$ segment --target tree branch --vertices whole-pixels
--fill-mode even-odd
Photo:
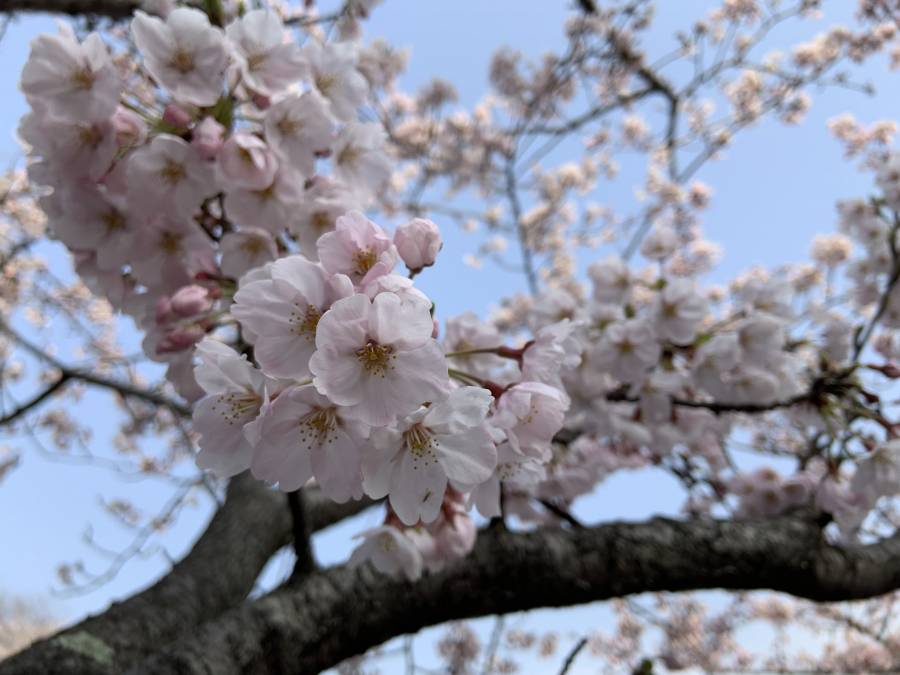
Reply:
[[[58,390],[64,386],[71,378],[63,372],[50,384],[37,394],[8,413],[0,417],[0,427],[12,422],[32,409],[40,405],[43,401],[51,396]]]
[[[872,597],[900,587],[900,535],[872,545],[843,548],[826,543],[815,520],[794,515],[766,521],[673,520],[658,518],[642,523],[610,523],[583,530],[543,529],[527,533],[514,533],[497,528],[483,531],[472,555],[414,583],[385,577],[368,568],[337,567],[311,574],[297,587],[285,587],[257,601],[232,610],[134,668],[129,675],[270,672],[316,673],[393,637],[446,621],[546,607],[563,607],[644,592],[707,589],[771,589],[822,602]]]
[[[80,15],[100,15],[115,19],[127,18],[140,6],[140,2],[133,0],[0,0],[0,12],[4,13],[23,12],[42,12],[67,14],[75,16]]]
[[[225,504],[217,511],[206,530],[185,558],[174,566],[171,572],[148,589],[46,640],[39,642],[0,665],[1,675],[29,675],[33,673],[119,675],[129,666],[180,636],[187,634],[203,621],[212,619],[246,598],[263,567],[275,552],[290,541],[292,522],[282,494],[268,488],[247,473],[231,480]],[[338,505],[314,491],[307,495],[306,516],[311,531],[320,530],[370,506],[373,502],[365,500]]]
[[[79,380],[88,384],[114,391],[124,397],[130,397],[140,399],[151,404],[168,408],[175,414],[187,417],[191,416],[191,407],[186,405],[155,391],[139,387],[127,382],[105,377],[86,370],[71,367],[63,363],[20,334],[5,322],[0,319],[0,331],[37,359],[43,361],[59,371],[60,375],[68,380]]]

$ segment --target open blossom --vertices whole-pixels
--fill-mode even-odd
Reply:
[[[438,253],[443,245],[439,228],[432,221],[420,218],[416,218],[409,222],[398,227],[394,236],[394,242],[402,260],[411,271],[417,271],[434,264]]]
[[[197,382],[207,395],[196,404],[193,417],[194,427],[200,435],[200,451],[197,457],[198,466],[211,471],[219,477],[230,477],[250,468],[254,443],[258,438],[256,421],[265,400],[267,380],[246,358],[220,342],[207,337],[198,346],[196,352],[200,362],[194,370]]]
[[[322,235],[318,242],[318,256],[325,270],[333,274],[346,274],[357,286],[363,286],[380,276],[387,274],[392,270],[398,259],[397,250],[388,235],[378,226],[359,212],[351,212],[337,219],[334,231]]]
[[[553,438],[563,425],[565,413],[569,406],[569,400],[565,393],[560,390],[542,383],[525,381],[517,384],[505,391],[500,397],[491,423],[506,434],[510,448],[519,454],[544,461],[551,456],[550,444]]]
[[[99,121],[69,121],[50,118],[42,118],[32,114],[23,119],[19,129],[19,136],[34,148],[35,153],[43,157],[45,166],[55,175],[99,181],[109,171],[118,150],[114,126],[109,120]]]
[[[275,234],[290,226],[296,210],[302,202],[303,194],[303,177],[287,167],[280,167],[275,174],[272,183],[262,189],[234,188],[227,190],[224,202],[225,211],[229,219],[243,226],[258,227]]]
[[[223,183],[232,187],[250,190],[263,190],[272,184],[279,165],[274,151],[260,138],[248,133],[238,132],[225,141],[217,155],[217,165]]]
[[[707,304],[703,297],[699,295],[691,282],[683,279],[672,279],[667,282],[665,287],[661,290],[656,300],[656,327],[660,337],[667,339],[678,345],[690,344],[695,338],[697,330],[706,314]]]
[[[304,62],[299,46],[286,34],[280,17],[274,11],[263,9],[256,9],[248,12],[227,26],[226,34],[232,45],[240,67],[243,83],[257,93],[265,95],[272,95],[282,91],[304,75]]]
[[[181,7],[168,14],[165,21],[137,10],[131,25],[134,42],[144,58],[144,65],[151,75],[179,101],[200,106],[213,106],[222,93],[224,73],[228,63],[228,56],[223,32],[210,24],[207,14],[194,8]]]
[[[220,267],[223,275],[236,279],[240,278],[243,274],[268,262],[275,260],[278,254],[277,246],[272,236],[267,231],[260,228],[248,227],[243,227],[240,231],[227,233],[220,242],[220,249],[222,256]]]
[[[128,192],[129,203],[134,209],[148,213],[158,212],[162,207],[181,217],[189,217],[199,208],[203,200],[214,193],[216,188],[214,174],[211,164],[200,156],[191,145],[179,137],[168,134],[159,134],[147,145],[137,149],[129,157],[127,168]]]
[[[434,521],[440,512],[449,481],[464,488],[482,483],[490,477],[497,463],[495,444],[484,424],[492,399],[490,392],[480,387],[463,387],[452,391],[446,398],[428,407],[424,407],[400,421],[395,427],[373,429],[371,440],[378,452],[369,452],[364,460],[365,490],[373,499],[388,496],[392,508],[403,523],[412,525],[420,521],[427,523]]]
[[[326,102],[316,91],[309,91],[302,94],[292,93],[277,101],[266,111],[264,121],[266,139],[279,155],[302,173],[311,176],[315,169],[316,155],[330,149],[333,138],[334,121],[328,111]]]
[[[193,222],[173,219],[163,214],[154,218],[139,228],[133,243],[135,251],[140,251],[130,261],[136,278],[145,285],[161,289],[178,287],[189,283],[195,272],[215,270],[214,253],[207,235]]]
[[[671,256],[675,251],[678,245],[678,238],[674,229],[667,225],[656,225],[644,239],[639,250],[644,257],[654,260],[663,260]]]
[[[873,506],[883,496],[900,494],[900,440],[895,439],[878,448],[859,463],[850,485],[851,490],[854,494],[862,497],[868,505]]]
[[[302,201],[292,212],[292,218],[289,226],[291,233],[297,237],[302,251],[308,258],[318,260],[317,242],[322,235],[335,229],[338,218],[351,211],[358,211],[362,206],[360,195],[351,191],[341,183],[324,176],[315,176],[309,182],[302,196]]]
[[[471,500],[481,515],[487,518],[501,517],[501,483],[514,491],[530,491],[535,489],[541,481],[547,477],[544,461],[519,453],[508,441],[497,446],[498,463],[494,472],[490,478],[473,489],[471,495]]]
[[[109,119],[116,109],[122,84],[108,51],[99,34],[92,33],[80,44],[69,29],[65,29],[56,35],[41,34],[32,41],[30,56],[23,69],[20,86],[33,108],[37,111],[62,120],[77,121],[97,121]]]
[[[361,449],[368,432],[368,427],[343,415],[342,410],[316,391],[311,384],[284,390],[259,419],[259,440],[254,451],[251,467],[254,476],[277,485],[283,491],[297,490],[314,476],[325,495],[337,502],[344,502],[362,497]]]
[[[365,79],[355,68],[356,58],[354,46],[347,43],[334,43],[324,44],[312,38],[303,48],[303,54],[306,70],[306,78],[312,82],[317,92],[329,102],[332,114],[341,121],[350,121],[356,117],[358,108],[366,101],[367,85]]]
[[[352,567],[369,560],[378,571],[391,576],[404,576],[411,581],[420,579],[423,569],[423,560],[422,555],[414,542],[396,527],[386,525],[361,532],[356,538],[363,538],[362,543],[352,552],[349,563]]]
[[[381,293],[371,300],[365,295],[357,294],[337,301],[319,320],[316,336],[316,350],[309,363],[317,389],[337,404],[348,407],[348,414],[372,426],[382,426],[390,423],[398,416],[409,414],[425,402],[440,400],[448,388],[448,373],[441,348],[431,336],[433,325],[428,306],[418,302],[403,302],[393,293]]]
[[[279,259],[269,269],[270,278],[243,284],[235,296],[231,312],[254,336],[254,356],[266,374],[276,377],[300,379],[309,377],[309,360],[316,348],[316,332],[319,321],[335,300],[353,294],[352,286],[347,278],[340,275],[332,278],[317,264],[309,261],[300,255]]]
[[[358,190],[375,191],[384,186],[390,176],[391,165],[385,152],[385,137],[383,128],[377,123],[353,123],[347,125],[339,135],[334,147],[332,161],[335,175],[351,187]]]
[[[661,351],[657,335],[649,321],[644,319],[629,319],[610,325],[604,330],[600,342],[589,351],[588,358],[593,367],[605,370],[618,379],[627,382],[637,381],[658,361]]]
[[[632,283],[631,274],[629,268],[621,258],[615,256],[611,256],[603,260],[592,262],[588,267],[587,271],[588,275],[593,282],[593,294],[596,301],[605,304],[621,304],[627,301],[630,295]]]
[[[581,348],[573,333],[576,327],[569,319],[545,326],[536,333],[534,341],[524,350],[521,367],[523,380],[545,383],[561,390],[563,389],[562,377],[569,371],[578,366],[581,361]]]
[[[494,326],[483,321],[473,312],[465,312],[464,314],[448,319],[445,325],[443,341],[445,350],[448,354],[455,353],[494,349],[502,345],[503,340],[498,331]],[[502,364],[502,360],[494,354],[486,353],[476,353],[448,357],[454,366],[466,372],[482,373]]]

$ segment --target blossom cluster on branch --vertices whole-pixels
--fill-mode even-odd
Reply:
[[[366,532],[351,559],[414,578],[470,551],[475,541],[474,508],[484,517],[577,524],[568,507],[616,470],[661,465],[684,482],[689,512],[769,517],[797,507],[813,507],[833,517],[845,538],[859,535],[884,498],[900,493],[900,443],[890,407],[876,391],[900,375],[898,367],[900,156],[888,150],[889,124],[867,132],[847,117],[832,124],[835,134],[876,173],[877,197],[840,204],[841,233],[816,238],[810,264],[747,272],[724,290],[701,281],[715,262],[715,248],[699,235],[698,216],[711,197],[704,184],[682,185],[740,129],[772,109],[794,124],[808,106],[802,87],[822,82],[839,58],[861,59],[884,48],[896,32],[885,23],[867,39],[841,30],[794,50],[790,73],[774,58],[750,68],[747,44],[730,44],[736,55],[704,67],[682,88],[649,69],[616,19],[626,17],[635,33],[649,20],[644,2],[576,17],[567,25],[568,52],[528,71],[515,53],[498,52],[490,71],[497,99],[471,116],[435,116],[454,96],[436,81],[414,101],[394,92],[383,107],[374,92],[390,89],[403,60],[382,43],[364,46],[347,30],[335,42],[315,26],[298,26],[273,8],[145,6],[116,44],[66,29],[36,38],[20,84],[32,109],[19,132],[30,151],[29,175],[48,189],[41,200],[51,232],[73,252],[81,279],[142,328],[146,355],[168,365],[167,378],[193,409],[199,466],[225,478],[245,471],[290,493],[314,481],[330,499],[387,498],[384,526]],[[440,177],[455,191],[474,186],[508,198],[508,213],[481,213],[488,225],[511,219],[532,294],[510,297],[490,322],[471,314],[445,318],[413,280],[437,262],[443,239],[420,197]],[[589,263],[586,283],[576,274],[573,249],[594,240],[576,226],[570,196],[593,188],[600,173],[615,173],[609,153],[627,146],[651,155],[645,188],[649,206],[636,218],[607,224],[631,226],[644,268],[615,255]],[[520,200],[521,161],[536,163],[520,146],[574,132],[646,97],[667,101],[667,132],[655,141],[640,116],[626,115],[618,139],[603,125],[587,139],[592,157],[549,170],[529,169],[530,204]],[[695,46],[728,25],[764,34],[786,16],[810,14],[817,2],[766,15],[734,2],[695,27]],[[754,447],[800,459],[793,475],[740,469],[729,454],[735,438],[750,435]],[[577,99],[575,74],[598,77],[600,106],[566,121],[561,105]],[[721,122],[695,97],[702,86],[730,70],[741,72],[720,87],[731,108]],[[391,234],[363,213],[416,215]],[[350,3],[344,11],[364,16],[370,4]],[[678,153],[692,150],[695,159],[679,169]],[[603,210],[587,208],[585,227]],[[411,178],[412,200],[399,197]]]

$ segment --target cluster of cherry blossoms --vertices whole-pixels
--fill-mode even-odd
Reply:
[[[28,171],[36,183],[54,188],[42,201],[51,232],[75,253],[79,275],[118,309],[134,317],[146,334],[145,352],[170,366],[169,378],[189,400],[200,395],[191,375],[192,347],[217,325],[238,280],[246,272],[298,249],[315,258],[317,237],[334,227],[335,218],[349,211],[367,207],[391,175],[380,125],[359,121],[358,109],[366,103],[369,85],[361,70],[362,47],[352,40],[326,44],[311,36],[300,46],[274,11],[258,9],[233,17],[223,30],[199,10],[182,6],[161,17],[138,11],[130,26],[137,54],[113,54],[98,33],[79,41],[69,28],[36,38],[20,84],[32,109],[19,128],[33,159]]]
[[[130,26],[135,52],[113,53],[96,33],[81,41],[69,30],[36,38],[20,84],[32,108],[19,131],[31,150],[31,179],[49,188],[42,199],[51,232],[73,252],[80,277],[144,330],[146,355],[168,365],[167,378],[194,407],[200,466],[223,478],[246,471],[288,493],[312,483],[337,503],[366,497],[387,502],[384,525],[364,533],[351,561],[371,560],[382,571],[416,577],[470,551],[476,539],[472,509],[487,518],[513,515],[526,524],[572,520],[571,504],[617,470],[661,465],[685,482],[689,511],[759,518],[810,505],[832,515],[846,535],[855,536],[881,498],[900,494],[900,451],[875,395],[858,374],[869,338],[885,363],[864,366],[891,379],[900,375],[898,262],[896,213],[900,210],[900,155],[886,154],[873,164],[883,198],[841,204],[841,233],[816,238],[812,264],[772,271],[751,270],[725,289],[700,284],[715,256],[691,218],[668,218],[660,208],[639,248],[645,269],[616,255],[592,261],[580,279],[560,233],[545,224],[566,211],[565,194],[592,184],[597,168],[565,166],[538,181],[544,201],[517,218],[527,243],[545,229],[554,266],[542,291],[509,299],[490,321],[469,313],[443,320],[412,278],[435,263],[443,241],[435,223],[416,217],[390,234],[363,214],[387,192],[396,165],[381,122],[362,121],[371,91],[395,66],[356,41],[327,42],[311,31],[301,45],[276,11],[260,9],[215,18],[184,6],[152,15],[138,11]],[[794,476],[738,469],[728,452],[735,437],[748,431],[758,447],[792,453],[803,460]],[[709,190],[697,183],[688,192],[659,177],[656,192],[679,213],[706,205]],[[464,125],[467,142],[445,133],[448,152],[494,152],[509,145]],[[393,130],[394,149],[409,145],[415,124]],[[840,132],[860,148],[869,141],[844,121]],[[634,144],[647,133],[638,117],[625,126]],[[516,65],[497,60],[494,78],[505,82]],[[841,283],[852,300],[839,311],[833,299]],[[811,433],[824,441],[807,457],[803,448]],[[830,433],[835,423],[854,432],[842,440]]]
[[[78,274],[145,329],[144,349],[150,357],[169,364],[168,378],[186,399],[195,400],[194,429],[200,435],[198,464],[223,478],[250,469],[255,476],[292,492],[314,480],[331,499],[388,498],[386,527],[367,533],[363,547],[380,567],[418,576],[424,559],[431,568],[472,548],[475,529],[468,512],[473,501],[486,517],[501,514],[501,482],[523,474],[536,481],[551,455],[550,442],[561,426],[569,398],[559,389],[556,335],[510,357],[524,363],[516,379],[499,384],[448,367],[428,298],[412,285],[411,276],[434,264],[442,239],[434,222],[417,218],[398,228],[392,237],[360,212],[388,180],[391,167],[378,124],[357,121],[368,94],[357,43],[293,42],[276,12],[255,9],[235,18],[222,29],[197,8],[175,8],[162,17],[137,12],[130,29],[140,59],[112,54],[97,33],[80,42],[70,31],[37,37],[20,83],[32,107],[19,132],[32,151],[31,176],[52,190],[42,200],[52,233],[75,253]],[[413,564],[386,564],[377,553],[394,541],[415,542]],[[393,272],[402,259],[410,277]]]

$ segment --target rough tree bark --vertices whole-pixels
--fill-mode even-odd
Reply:
[[[139,0],[0,0],[0,12],[40,12],[59,13],[73,15],[89,15],[104,16],[115,19],[127,18],[131,13],[140,6]]]
[[[77,627],[33,647],[0,665],[0,675],[46,672],[97,675],[126,672],[131,675],[265,673],[315,673],[391,638],[445,621],[543,607],[561,607],[651,591],[677,591],[718,588],[736,590],[771,589],[822,602],[868,598],[900,588],[900,535],[866,546],[840,547],[827,542],[814,516],[795,514],[767,521],[672,520],[659,518],[642,523],[611,523],[581,529],[545,529],[517,534],[495,526],[482,532],[472,555],[415,583],[386,578],[367,567],[356,570],[342,566],[314,572],[253,602],[236,603],[236,596],[245,596],[251,582],[246,578],[215,602],[197,596],[217,587],[214,578],[231,564],[221,553],[207,558],[196,582],[182,584],[178,595],[160,592],[154,600],[127,601],[104,614],[80,626],[105,626],[96,643],[71,636],[88,632]],[[254,538],[275,536],[258,530],[278,530],[277,544],[283,543],[289,524],[262,500],[235,524],[251,548]],[[244,555],[233,544],[225,548],[234,556]],[[206,620],[192,631],[185,627],[199,619]],[[128,657],[120,660],[116,648]],[[156,637],[145,640],[147,630]]]
[[[333,568],[312,574],[296,587],[285,587],[261,599],[229,611],[130,670],[128,675],[274,673],[315,673],[393,637],[445,621],[545,607],[562,607],[649,591],[677,591],[718,588],[735,590],[772,589],[819,601],[860,599],[884,593],[900,586],[900,535],[873,545],[842,548],[828,544],[814,518],[795,516],[757,522],[698,520],[685,522],[659,518],[643,523],[612,523],[584,529],[544,529],[529,533],[513,533],[495,527],[481,533],[474,553],[439,574],[427,576],[416,583],[389,579],[368,569]]]
[[[292,523],[283,494],[268,489],[246,473],[230,482],[225,503],[216,513],[190,552],[164,577],[149,588],[46,640],[37,643],[26,651],[0,664],[3,673],[38,674],[88,673],[119,674],[132,664],[245,599],[263,567],[276,551],[290,542]],[[307,500],[307,516],[311,531],[318,531],[372,505],[368,500],[337,504],[312,492]]]

